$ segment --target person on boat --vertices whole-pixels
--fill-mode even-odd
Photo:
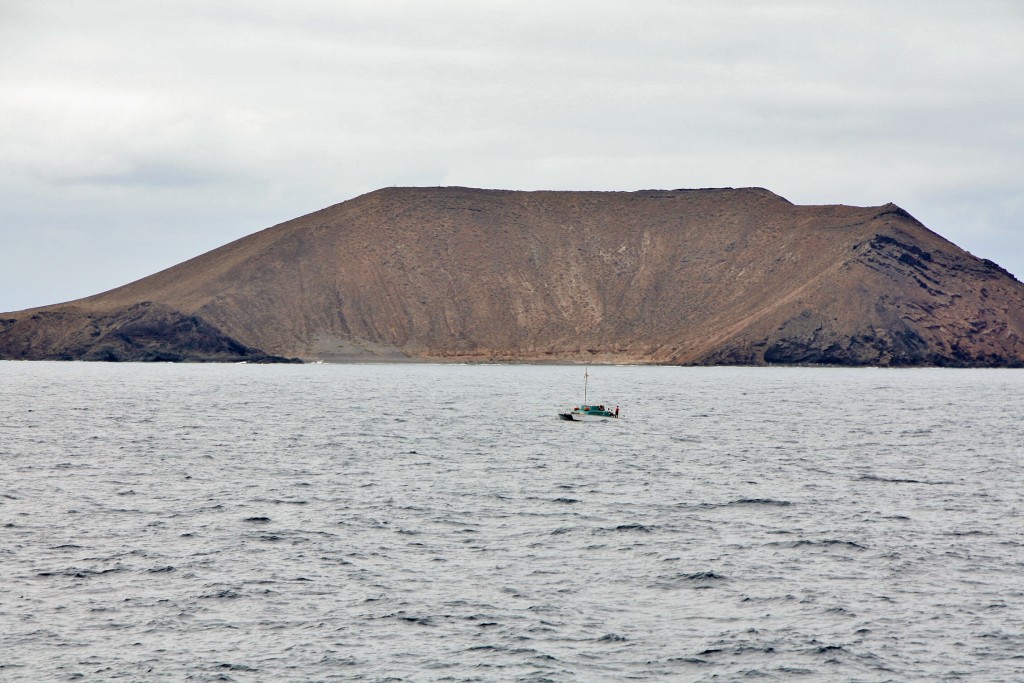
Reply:
[[[615,417],[618,418],[619,416],[619,406],[616,406],[615,411]]]

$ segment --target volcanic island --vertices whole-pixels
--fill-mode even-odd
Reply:
[[[299,361],[356,362],[375,361],[609,363],[689,365],[784,365],[1024,367],[1024,286],[996,263],[976,257],[930,230],[898,206],[796,205],[763,188],[649,190],[632,192],[516,191],[438,187],[381,189],[255,233],[127,285],[79,300],[0,315],[0,359],[127,361],[266,362]]]

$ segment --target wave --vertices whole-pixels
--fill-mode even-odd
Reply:
[[[944,481],[932,481],[902,478],[891,478],[874,475],[864,475],[858,478],[859,481],[874,481],[888,483],[914,484],[933,485],[952,485],[956,482]]]
[[[867,547],[856,542],[837,539],[825,539],[819,540],[801,539],[801,540],[785,542],[770,542],[765,544],[766,546],[790,548],[794,548],[808,546],[819,546],[830,547],[837,546],[866,551]]]

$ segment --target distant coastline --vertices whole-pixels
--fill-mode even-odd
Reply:
[[[1024,367],[1024,286],[996,263],[975,257],[931,231],[898,206],[798,206],[762,188],[593,192],[528,192],[444,187],[382,189],[261,231],[123,287],[71,302],[0,315],[0,359],[168,362],[429,362],[926,367]]]

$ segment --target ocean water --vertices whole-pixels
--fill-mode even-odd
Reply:
[[[1024,371],[591,367],[589,399],[622,406],[622,420],[587,424],[558,421],[555,413],[582,400],[582,367],[517,365],[170,365],[1,362],[0,387],[0,680],[383,681],[1024,681]]]

